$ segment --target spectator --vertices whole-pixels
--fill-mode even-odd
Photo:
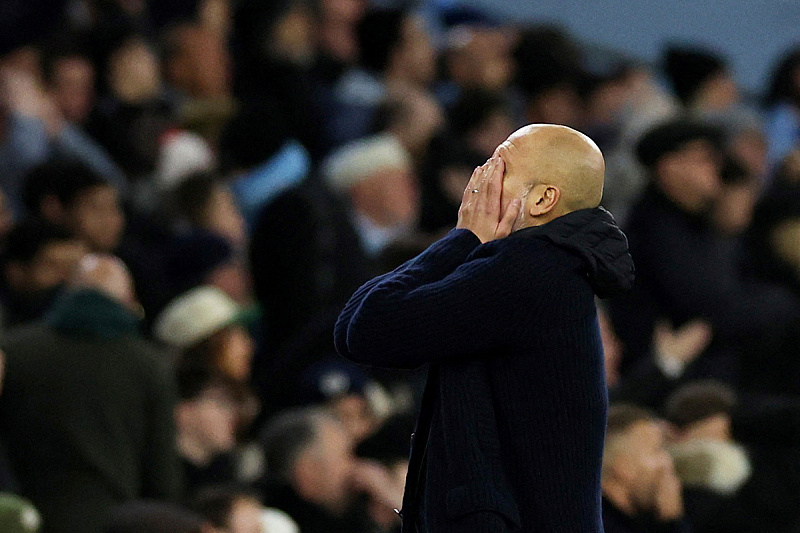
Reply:
[[[125,220],[120,204],[117,190],[84,165],[78,162],[56,160],[34,168],[26,178],[23,191],[23,198],[26,209],[31,215],[65,228],[75,237],[83,241],[90,250],[95,252],[108,253],[115,251],[121,242],[124,230]]]
[[[723,241],[708,219],[708,213],[720,196],[721,184],[716,130],[690,122],[672,121],[653,128],[637,143],[637,154],[651,174],[650,184],[631,211],[627,232],[632,256],[637,266],[637,280],[634,290],[628,295],[613,302],[611,307],[615,328],[631,357],[635,359],[646,353],[651,345],[654,323],[665,318],[677,326],[698,318],[707,321],[714,333],[714,340],[707,353],[697,359],[687,375],[711,376],[729,380],[738,380],[737,350],[796,320],[799,308],[796,300],[779,287],[752,282],[743,277],[737,255]]]
[[[377,431],[391,411],[391,401],[386,392],[379,384],[369,378],[358,366],[338,358],[331,358],[309,367],[298,387],[299,405],[323,405],[340,421],[356,445]]]
[[[231,246],[235,249],[243,251],[247,244],[247,228],[243,217],[240,212],[230,191],[222,182],[211,175],[205,174],[196,174],[189,177],[174,188],[170,195],[172,201],[169,204],[171,214],[186,226],[206,231],[228,240]]]
[[[104,516],[114,505],[142,497],[168,499],[178,497],[180,484],[173,418],[174,382],[164,365],[164,357],[138,336],[136,300],[129,275],[122,263],[113,257],[90,255],[82,261],[69,290],[57,303],[44,322],[4,336],[2,348],[6,355],[6,379],[0,406],[3,434],[22,493],[38,506],[48,532],[102,532]]]
[[[343,75],[333,89],[333,104],[328,118],[329,136],[334,146],[339,146],[369,134],[369,126],[373,119],[375,111],[385,98],[389,89],[409,87],[424,90],[432,83],[435,75],[435,56],[428,34],[421,19],[402,9],[374,8],[366,12],[358,24],[356,31],[359,49],[359,68]]]
[[[157,319],[153,329],[156,337],[162,342],[174,348],[182,350],[181,359],[186,363],[226,377],[238,383],[247,383],[250,377],[253,352],[253,342],[246,329],[240,323],[244,317],[241,309],[233,300],[219,289],[208,286],[200,286],[182,295],[170,303]]]
[[[630,405],[618,404],[610,407],[603,463],[603,519],[605,530],[609,533],[624,533],[687,532],[692,530],[685,518],[680,482],[675,473],[673,462],[665,447],[664,428],[658,419],[646,410]]]
[[[319,411],[307,409],[282,413],[267,425],[262,436],[266,455],[269,489],[265,503],[288,513],[297,523],[303,533],[318,533],[336,531],[355,533],[370,531],[372,526],[367,518],[363,505],[357,498],[353,486],[369,491],[369,495],[389,508],[396,507],[401,498],[401,490],[391,494],[392,484],[385,483],[389,476],[384,470],[356,462],[352,449],[352,440],[337,420]],[[382,476],[384,483],[371,481]]]
[[[351,216],[362,245],[369,255],[377,256],[385,246],[401,236],[411,231],[418,215],[418,193],[410,157],[406,149],[390,134],[382,134],[351,143],[332,154],[325,167],[326,178],[332,189],[344,197],[352,207]]]
[[[676,463],[676,470],[685,487],[686,510],[696,533],[715,531],[734,532],[789,532],[800,518],[794,499],[800,480],[793,466],[799,455],[795,442],[786,439],[782,445],[764,444],[771,432],[776,443],[781,440],[769,424],[772,399],[749,398],[745,405],[738,402],[733,389],[711,381],[688,384],[671,395],[666,404],[666,417],[675,427],[673,444],[671,451]],[[757,441],[747,441],[749,425],[762,434]],[[792,415],[787,411],[782,411],[778,418]]]
[[[4,68],[0,73],[3,88],[0,92],[0,123],[4,124],[0,138],[0,184],[17,211],[21,208],[20,189],[23,177],[33,168],[53,157],[71,158],[82,162],[114,186],[124,188],[125,178],[103,149],[62,116],[62,112],[54,101],[29,74]]]
[[[664,67],[669,78],[675,93],[685,107],[693,112],[700,114],[727,110],[735,106],[739,100],[739,93],[728,67],[722,58],[713,52],[697,48],[673,46],[666,49],[664,61]]]
[[[2,278],[0,278],[0,301],[2,305],[3,322],[5,326],[11,326],[41,319],[59,294],[75,268],[87,252],[86,246],[63,229],[49,224],[35,221],[27,221],[18,226],[10,233],[2,260]]]
[[[182,363],[178,369],[178,381],[179,401],[175,411],[178,450],[183,466],[188,496],[192,496],[206,486],[234,482],[236,478],[236,462],[233,453],[236,446],[236,432],[239,421],[239,402],[234,383],[214,375],[205,369]]]

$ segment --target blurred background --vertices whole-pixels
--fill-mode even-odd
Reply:
[[[362,283],[411,259],[452,229],[469,175],[516,129],[528,123],[568,124],[592,137],[604,152],[607,167],[603,204],[626,231],[637,270],[637,285],[627,297],[597,302],[611,406],[602,480],[606,531],[800,532],[800,24],[800,2],[561,2],[305,0],[1,0],[0,5],[0,532],[397,532],[409,445],[427,369],[397,372],[356,366],[335,354],[332,331],[341,308]]]

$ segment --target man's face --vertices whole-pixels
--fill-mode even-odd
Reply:
[[[224,388],[212,387],[201,393],[199,397],[182,403],[184,416],[179,428],[181,432],[185,432],[203,445],[209,451],[214,454],[230,451],[236,444],[235,430],[238,417],[237,402]]]
[[[316,469],[315,484],[317,485],[315,493],[324,495],[326,502],[319,502],[333,509],[343,509],[351,496],[350,483],[354,463],[353,446],[353,441],[341,424],[333,422],[325,422],[321,425],[317,441],[313,447],[308,451],[315,463]]]
[[[721,183],[719,173],[719,160],[717,152],[707,140],[696,140],[686,144],[678,151],[663,155],[657,164],[656,169],[658,183],[664,193],[686,211],[693,213],[701,212],[709,208],[719,195],[721,190]]]
[[[89,189],[78,196],[68,211],[68,224],[75,235],[84,241],[94,252],[113,252],[119,244],[124,227],[124,215],[119,204],[117,192],[112,186],[102,185]]]
[[[434,79],[436,72],[436,57],[423,21],[416,17],[407,17],[403,23],[401,40],[397,47],[395,56],[412,82],[421,85],[427,85]]]
[[[655,498],[661,481],[666,472],[671,472],[674,468],[672,459],[665,447],[664,430],[660,423],[653,421],[643,421],[633,425],[619,440],[623,450],[616,458],[620,462],[625,475],[628,491],[635,502],[638,509],[646,511],[654,510],[656,503]]]
[[[83,123],[87,118],[94,102],[94,69],[88,60],[79,56],[62,58],[55,64],[52,83],[52,89],[53,95],[59,108],[67,120],[74,123]]]

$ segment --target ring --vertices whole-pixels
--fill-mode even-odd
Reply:
[[[473,194],[481,192],[477,189],[474,189],[471,191]]]

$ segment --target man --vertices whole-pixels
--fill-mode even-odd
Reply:
[[[663,424],[647,410],[632,405],[618,404],[609,408],[608,425],[603,463],[603,519],[606,533],[678,533],[690,531],[684,515],[681,483],[676,475],[672,459],[666,449]]]
[[[138,335],[137,305],[129,274],[120,261],[113,257],[89,255],[80,264],[69,291],[59,300],[43,322],[8,334],[2,339],[6,374],[0,405],[0,427],[22,495],[30,499],[41,512],[46,533],[74,532],[95,533],[102,531],[105,515],[114,505],[141,497],[166,499],[177,497],[180,487],[179,464],[176,456],[173,417],[175,387],[165,359]]]
[[[5,327],[41,319],[61,291],[79,262],[87,252],[86,246],[63,229],[49,224],[31,220],[22,223],[11,231],[6,248],[0,261],[0,303],[2,310],[0,321]]]
[[[737,380],[737,353],[743,347],[773,335],[800,317],[800,304],[785,291],[774,285],[751,282],[743,277],[737,250],[724,240],[711,222],[710,214],[721,193],[719,133],[709,126],[677,119],[657,126],[646,133],[637,145],[637,157],[650,173],[650,184],[632,208],[628,220],[631,253],[637,265],[636,287],[630,294],[611,301],[612,321],[630,357],[628,364],[650,350],[655,323],[665,319],[678,327],[696,319],[704,320],[712,328],[714,340],[706,351],[686,371],[686,379],[702,376],[728,381]]]
[[[295,521],[303,533],[365,533],[374,529],[358,496],[359,491],[388,508],[396,506],[401,498],[400,492],[391,481],[388,472],[375,469],[374,465],[356,460],[353,454],[353,442],[343,426],[331,415],[319,410],[308,408],[284,412],[268,424],[262,438],[265,447],[268,477],[267,505],[286,512]]]
[[[347,304],[337,323],[335,340],[339,353],[360,363],[407,368],[432,363],[412,449],[403,510],[404,532],[553,531],[602,531],[600,516],[600,473],[607,401],[602,350],[594,297],[612,295],[631,286],[634,271],[625,238],[608,212],[598,207],[603,190],[604,160],[597,146],[585,135],[561,125],[529,125],[512,134],[485,166],[476,169],[464,193],[457,228],[412,261],[360,288]]]
[[[207,369],[197,368],[192,365],[184,365],[178,369],[178,387],[180,400],[175,410],[178,450],[184,469],[186,485],[190,495],[207,485],[235,482],[236,463],[231,453],[236,445],[236,431],[238,420],[238,404],[235,391],[229,382],[221,378],[213,376]]]
[[[686,511],[695,532],[757,533],[795,531],[792,527],[800,523],[800,510],[796,504],[800,483],[800,474],[795,467],[799,457],[796,423],[800,406],[796,398],[752,395],[740,400],[730,387],[711,381],[697,381],[686,385],[672,394],[666,403],[665,416],[673,426],[672,436],[674,441],[670,449],[675,462],[675,469],[684,486],[684,496]]]

